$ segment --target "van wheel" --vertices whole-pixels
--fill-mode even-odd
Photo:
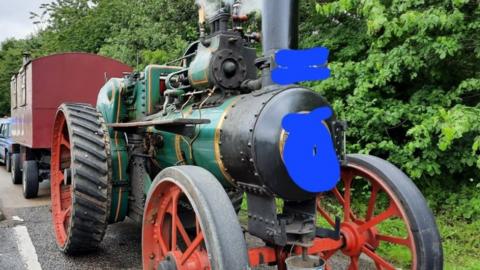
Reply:
[[[11,157],[11,175],[13,184],[21,184],[22,182],[21,160],[20,154],[18,153],[14,153]]]
[[[38,168],[37,163],[38,162],[30,160],[32,161],[25,161],[23,167],[22,184],[23,182],[23,193],[24,197],[28,199],[37,197],[38,193],[39,186],[38,175]]]
[[[5,157],[5,164],[7,172],[11,172],[11,166],[12,168],[11,161],[11,156],[9,152],[6,152]]]

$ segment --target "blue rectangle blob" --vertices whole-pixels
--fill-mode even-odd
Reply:
[[[296,113],[289,114],[284,117],[282,121],[282,127],[288,132],[288,136],[284,146],[283,158],[285,166],[292,180],[301,188],[311,193],[324,192],[333,189],[337,184],[340,178],[340,163],[338,160],[333,140],[327,126],[322,123],[332,117],[334,111],[329,107],[320,107],[308,114]]]
[[[330,77],[330,70],[325,66],[328,60],[329,50],[323,47],[318,47],[316,48],[301,50],[293,50],[287,49],[276,52],[275,58],[277,66],[276,68],[272,70],[272,80],[276,83],[282,85],[292,84],[300,82],[324,80]]]
[[[309,49],[301,50],[293,50],[289,49],[279,50],[275,55],[275,59],[276,63],[280,66],[284,66],[293,67],[293,66],[302,67],[319,65],[323,66],[327,63],[329,54],[329,50],[324,47],[318,47]]]

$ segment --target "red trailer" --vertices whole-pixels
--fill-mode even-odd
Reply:
[[[97,95],[100,89],[109,77],[120,77],[126,72],[131,72],[132,68],[118,61],[101,56],[84,53],[64,53],[38,58],[30,61],[26,55],[23,66],[17,74],[11,79],[11,112],[12,120],[11,131],[14,142],[11,155],[12,167],[12,180],[14,184],[23,183],[24,196],[28,198],[36,197],[38,190],[38,183],[49,178],[50,151],[53,125],[55,114],[60,104],[70,102],[96,104]]]

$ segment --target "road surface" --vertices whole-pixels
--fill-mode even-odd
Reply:
[[[98,252],[76,257],[65,256],[57,249],[51,225],[51,219],[49,195],[49,182],[47,181],[41,184],[38,198],[30,200],[23,199],[21,185],[16,186],[11,183],[10,174],[0,167],[0,208],[7,220],[0,221],[0,269],[19,270],[27,270],[82,269],[141,269],[141,227],[130,220],[109,226],[104,239]]]

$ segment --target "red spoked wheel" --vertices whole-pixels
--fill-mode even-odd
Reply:
[[[110,166],[110,154],[108,136],[103,119],[97,111],[89,105],[83,104],[61,104],[55,120],[51,153],[50,183],[51,193],[52,218],[57,244],[63,252],[71,254],[94,250],[103,238],[106,228],[110,205],[111,179],[109,170]]]
[[[143,222],[142,241],[142,256],[144,269],[179,270],[236,269],[246,269],[248,262],[245,241],[233,207],[228,196],[219,183],[208,171],[194,166],[178,166],[165,169],[157,177],[151,187],[146,203]]]
[[[72,197],[71,192],[71,184],[65,181],[64,173],[70,168],[70,143],[64,113],[58,115],[57,120],[59,123],[58,129],[53,137],[55,141],[52,148],[52,153],[51,188],[51,198],[54,227],[56,234],[57,243],[62,246],[64,245],[67,239],[67,233],[69,226],[69,222],[71,214]]]
[[[364,269],[366,264],[379,269],[423,269],[427,270],[443,268],[443,257],[439,233],[433,216],[423,196],[414,184],[404,173],[387,161],[372,156],[360,155],[349,155],[346,163],[342,168],[341,181],[337,187],[330,192],[319,195],[317,203],[317,210],[319,214],[320,224],[334,226],[335,215],[341,217],[342,222],[340,228],[344,243],[343,247],[339,249],[350,260],[348,270]],[[327,260],[339,250],[333,250],[325,253],[323,257]]]

